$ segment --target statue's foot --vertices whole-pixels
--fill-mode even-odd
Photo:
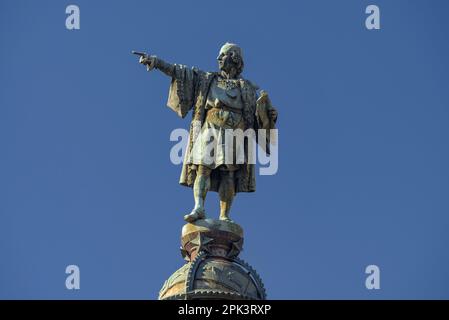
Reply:
[[[197,209],[193,209],[191,213],[184,216],[184,220],[187,222],[191,223],[197,220],[201,219],[205,219],[205,214],[204,209],[198,208]]]
[[[221,216],[220,215],[219,220],[233,223],[234,221],[230,218],[228,217],[230,216]]]

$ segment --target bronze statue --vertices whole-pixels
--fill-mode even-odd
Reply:
[[[191,223],[199,219],[205,219],[204,202],[208,191],[214,191],[219,193],[220,203],[220,220],[231,221],[229,214],[233,199],[237,192],[255,192],[255,164],[248,162],[246,156],[243,163],[235,162],[235,150],[239,149],[248,152],[248,145],[246,141],[235,146],[231,151],[225,147],[223,142],[227,139],[226,130],[242,130],[253,129],[257,133],[258,129],[273,130],[277,117],[277,111],[271,104],[267,94],[263,91],[258,95],[258,87],[251,82],[241,77],[244,65],[242,49],[235,44],[227,43],[222,46],[217,58],[220,72],[207,72],[177,64],[170,64],[155,56],[139,52],[132,52],[140,56],[139,62],[147,67],[148,72],[156,68],[172,78],[167,105],[182,118],[193,108],[193,118],[190,126],[189,143],[180,178],[180,184],[193,188],[195,204],[193,210],[183,218]],[[211,130],[214,137],[214,153],[211,161],[206,161],[204,154],[208,146]],[[233,156],[234,162],[230,163],[224,160]]]

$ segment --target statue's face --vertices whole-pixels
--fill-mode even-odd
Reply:
[[[219,69],[226,72],[229,72],[234,65],[234,62],[232,58],[234,54],[236,54],[232,48],[228,48],[224,45],[221,49],[217,58],[218,62]]]

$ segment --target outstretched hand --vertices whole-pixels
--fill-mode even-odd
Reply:
[[[155,57],[153,56],[144,55],[146,56],[141,56],[139,59],[139,63],[146,65],[147,69],[147,71],[151,71],[154,68],[155,64]]]

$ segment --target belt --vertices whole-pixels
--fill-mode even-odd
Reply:
[[[228,111],[235,113],[241,114],[243,113],[242,109],[230,107],[223,104],[219,105],[221,106],[213,106],[211,109],[219,110]]]

